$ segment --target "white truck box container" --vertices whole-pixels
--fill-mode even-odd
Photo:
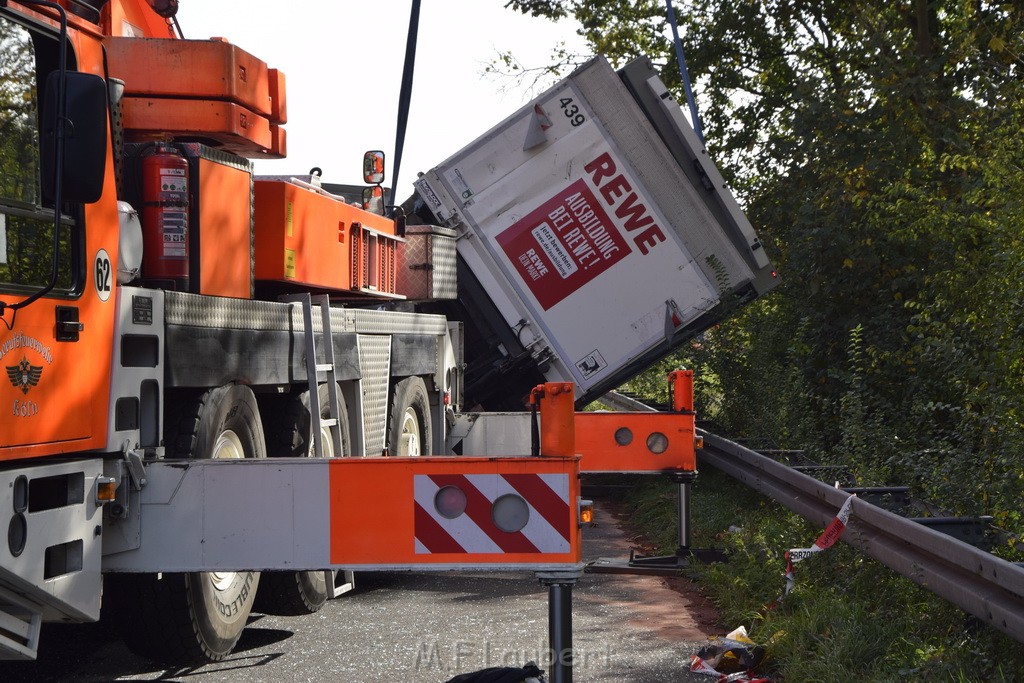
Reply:
[[[438,221],[459,231],[458,255],[547,381],[575,382],[579,401],[589,400],[625,381],[718,319],[737,302],[749,301],[778,283],[760,242],[695,134],[647,60],[637,60],[617,74],[603,58],[595,58],[451,157],[420,177],[416,184],[417,196]]]

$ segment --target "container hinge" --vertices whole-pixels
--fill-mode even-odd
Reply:
[[[126,441],[122,449],[123,459],[118,463],[119,467],[117,475],[118,482],[115,499],[108,508],[108,512],[112,519],[126,520],[130,518],[132,509],[131,498],[133,492],[140,492],[147,483],[144,461],[146,450],[134,449],[130,448],[130,442]]]
[[[125,468],[128,474],[132,488],[136,491],[141,491],[146,484],[145,469],[141,452],[136,450],[126,450],[124,456]]]

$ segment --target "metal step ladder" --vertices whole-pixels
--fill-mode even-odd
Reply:
[[[329,297],[325,295],[312,296],[307,292],[296,297],[302,305],[303,315],[307,377],[309,385],[309,406],[311,418],[311,433],[315,457],[324,457],[323,431],[324,426],[330,429],[334,455],[338,457],[342,456],[342,438],[339,427],[340,421],[337,409],[339,404],[331,323]],[[319,306],[321,321],[321,346],[324,362],[317,363],[316,337],[313,326],[313,313],[312,309],[314,302]],[[327,384],[329,396],[328,417],[323,419],[318,387],[321,380]]]
[[[312,296],[308,292],[286,297],[282,300],[300,303],[302,307],[309,404],[311,422],[310,429],[313,445],[313,456],[320,458],[325,457],[322,429],[326,427],[330,430],[333,457],[345,457],[338,410],[339,405],[329,296],[325,294]],[[354,572],[325,570],[328,598],[335,598],[354,589]],[[316,337],[313,325],[313,304],[319,306],[321,321],[320,344],[324,361],[318,364]],[[329,400],[328,418],[322,417],[322,409],[320,404],[319,385],[321,381],[327,384]]]
[[[4,588],[0,587],[0,659],[27,660],[35,660],[38,646],[42,621],[42,608]]]

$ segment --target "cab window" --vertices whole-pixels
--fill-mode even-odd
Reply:
[[[30,291],[48,284],[52,268],[54,243],[53,208],[45,206],[41,193],[40,170],[39,100],[40,63],[53,65],[56,61],[56,40],[34,35],[25,26],[0,15],[0,289],[7,291]],[[72,257],[72,220],[66,219],[61,224],[58,255],[59,273],[56,288],[70,290],[74,284]]]

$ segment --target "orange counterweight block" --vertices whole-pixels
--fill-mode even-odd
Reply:
[[[184,40],[111,36],[104,39],[111,77],[124,81],[124,95],[121,103],[126,139],[139,142],[172,138],[202,142],[214,148],[249,158],[283,158],[286,153],[286,138],[280,126],[286,122],[285,76],[248,53],[220,39],[202,40]]]
[[[256,244],[255,253],[257,281],[291,285],[301,285],[318,289],[394,298],[401,298],[396,292],[397,245],[404,240],[395,235],[395,226],[392,220],[346,203],[342,199],[293,182],[277,179],[257,179],[255,183],[256,220],[255,224]]]

